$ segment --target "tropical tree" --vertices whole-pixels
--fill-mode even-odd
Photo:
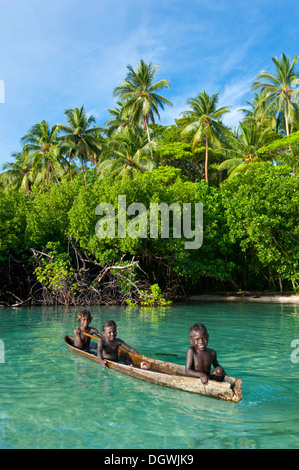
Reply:
[[[290,133],[290,125],[297,107],[292,100],[292,92],[296,84],[296,80],[299,75],[295,71],[295,65],[299,56],[295,56],[291,64],[290,62],[290,58],[283,54],[282,54],[280,59],[276,57],[271,57],[275,65],[275,71],[274,75],[267,71],[263,71],[257,75],[257,79],[252,86],[252,90],[260,90],[268,95],[268,103],[274,105],[278,115],[282,113],[284,117],[286,133],[287,137]]]
[[[293,173],[294,174],[299,171],[299,162],[298,158],[299,150],[299,131],[291,133],[289,136],[284,136],[283,138],[275,140],[269,144],[269,143],[262,147],[258,150],[258,154],[262,155],[262,154],[270,152],[274,152],[275,157],[275,161],[281,164],[289,165],[292,169]],[[291,152],[287,149],[291,148]]]
[[[151,139],[150,136],[149,123],[154,121],[156,115],[160,120],[159,107],[163,110],[165,105],[172,106],[172,102],[155,92],[169,86],[168,80],[163,79],[153,84],[156,71],[161,66],[157,65],[153,67],[151,63],[146,64],[142,59],[135,71],[131,65],[126,66],[129,71],[125,79],[120,86],[116,87],[114,91],[114,97],[119,96],[123,105],[122,114],[125,118],[129,116],[137,123],[142,122],[143,126],[147,133],[148,143]]]
[[[255,125],[260,127],[264,129],[270,127],[273,129],[278,128],[278,121],[275,117],[274,105],[269,105],[268,98],[268,93],[259,92],[261,93],[255,93],[252,100],[244,100],[249,109],[245,108],[239,109],[245,114],[244,121],[247,122],[254,123]]]
[[[13,159],[14,157],[14,162],[8,163],[3,164],[2,169],[4,171],[0,176],[1,181],[4,187],[4,190],[7,191],[11,190],[16,191],[22,190],[26,193],[29,191],[33,183],[32,169],[32,165],[28,161],[28,154],[25,149],[24,151],[12,154]]]
[[[123,111],[123,105],[121,102],[117,102],[118,107],[108,110],[111,118],[105,122],[105,128],[109,137],[115,132],[119,132],[128,127],[135,129],[136,125],[133,120],[131,115]]]
[[[26,135],[21,138],[21,142],[24,143],[24,150],[27,154],[27,164],[32,167],[32,171],[33,179],[37,181],[46,180],[47,182],[54,178],[59,185],[58,175],[60,177],[63,173],[62,156],[57,146],[57,137],[58,127],[55,125],[50,127],[47,122],[44,120],[32,127]]]
[[[150,156],[152,151],[156,145],[154,141],[148,142],[147,137],[143,132],[136,132],[129,128],[114,134],[107,144],[107,148],[101,154],[97,168],[100,175],[103,175],[109,173],[123,177],[126,175],[133,178],[136,173],[143,173],[144,171],[153,169],[154,163]]]
[[[231,149],[226,148],[225,152],[228,158],[219,165],[218,170],[220,171],[227,170],[228,174],[228,180],[235,176],[241,171],[248,170],[250,165],[250,164],[264,161],[274,156],[274,153],[269,152],[262,158],[258,151],[258,150],[271,141],[276,137],[276,133],[269,128],[265,128],[263,129],[253,121],[245,121],[241,123],[235,135],[231,135]]]
[[[86,163],[90,157],[94,159],[94,154],[100,154],[102,142],[98,134],[102,132],[102,128],[96,126],[90,127],[95,121],[95,117],[91,115],[89,117],[85,114],[84,105],[80,109],[76,108],[69,109],[65,111],[67,118],[68,125],[62,124],[58,124],[58,128],[60,132],[65,132],[66,134],[59,136],[58,140],[68,145],[73,157],[75,152],[80,159],[83,175],[85,175],[84,163]]]
[[[221,122],[221,118],[225,113],[229,112],[229,108],[225,106],[217,108],[219,93],[209,95],[206,91],[202,91],[197,97],[189,99],[187,103],[191,106],[191,110],[182,113],[189,118],[191,122],[183,129],[182,136],[193,133],[192,146],[193,150],[199,143],[205,142],[205,180],[208,184],[208,170],[209,148],[210,144],[218,148],[222,146],[221,140],[223,136],[227,131],[226,126]]]

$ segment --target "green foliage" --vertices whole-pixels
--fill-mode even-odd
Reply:
[[[22,255],[27,245],[27,241],[25,236],[26,218],[26,213],[28,206],[28,197],[21,193],[17,192],[4,192],[4,190],[0,188],[0,261],[3,261],[7,259],[10,253],[16,255]]]
[[[294,172],[299,172],[299,132],[295,132],[287,136],[276,140],[270,144],[259,149],[257,153],[263,154],[270,151],[276,151],[275,157],[277,161],[286,164],[290,166]]]
[[[204,183],[192,183],[183,178],[180,170],[170,167],[161,167],[155,170],[137,176],[132,186],[130,178],[115,182],[112,178],[100,180],[92,186],[81,186],[68,215],[70,220],[69,233],[73,239],[77,240],[80,248],[86,250],[100,263],[117,261],[124,253],[128,256],[134,255],[140,258],[145,265],[152,263],[154,259],[160,259],[172,274],[182,280],[189,279],[191,283],[198,282],[199,277],[208,275],[220,279],[228,279],[234,270],[235,264],[228,259],[232,251],[231,245],[226,243],[228,230],[225,219],[222,214],[223,210],[219,192],[214,188],[210,188]],[[204,243],[201,249],[193,250],[186,250],[184,245],[187,240],[182,236],[181,240],[173,238],[173,228],[170,222],[170,239],[150,238],[150,206],[151,202],[159,203],[163,202],[169,205],[177,201],[182,209],[184,203],[191,203],[193,208],[192,217],[192,223],[194,228],[194,204],[200,202],[204,204]],[[118,209],[118,195],[126,195],[126,208],[133,202],[142,202],[148,210],[147,238],[117,237]],[[115,211],[116,238],[99,239],[95,233],[95,227],[99,217],[95,215],[95,207],[102,202],[108,202],[114,205]],[[127,215],[127,224],[134,217]]]
[[[42,266],[37,267],[34,272],[38,281],[51,291],[53,295],[62,296],[64,300],[68,300],[72,296],[76,295],[80,284],[75,279],[75,272],[70,263],[70,258],[66,253],[62,251],[59,243],[53,243],[49,242],[46,247],[47,254],[41,258],[41,262]],[[68,303],[69,301],[63,303]]]
[[[151,285],[149,290],[141,290],[140,292],[140,296],[137,302],[133,302],[129,299],[125,300],[129,307],[130,306],[136,306],[140,304],[141,306],[146,307],[164,307],[171,304],[173,302],[171,301],[167,301],[163,296],[161,292],[161,289],[158,284],[154,284],[152,285]]]
[[[257,166],[252,166],[246,174],[236,176],[233,180],[225,182],[222,187],[222,196],[229,228],[229,237],[231,241],[237,243],[244,252],[253,250],[262,267],[267,267],[270,271],[274,281],[278,279],[284,279],[291,282],[294,289],[298,287],[299,275],[299,219],[298,215],[299,195],[299,176],[291,176],[289,167],[283,166],[276,167],[267,163]]]
[[[162,144],[157,147],[156,152],[160,159],[166,163],[176,160],[180,160],[185,159],[192,158],[194,154],[191,151],[191,145],[183,142],[171,142],[173,143]]]
[[[49,241],[59,242],[63,245],[67,244],[66,236],[68,232],[69,220],[68,213],[72,207],[76,192],[80,186],[79,182],[75,181],[65,181],[60,185],[53,183],[48,187],[37,188],[32,193],[30,197],[30,205],[26,215],[27,222],[25,235],[31,248],[39,248],[46,246]]]

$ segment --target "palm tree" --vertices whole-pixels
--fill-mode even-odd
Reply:
[[[253,123],[260,127],[264,129],[270,127],[274,129],[278,127],[278,122],[275,116],[275,112],[273,104],[269,106],[269,99],[268,93],[259,92],[261,93],[255,93],[252,100],[243,100],[249,107],[249,109],[243,108],[239,110],[245,114],[244,121],[247,122]]]
[[[206,91],[202,91],[197,97],[189,99],[187,103],[189,104],[192,109],[182,113],[189,118],[191,122],[182,130],[182,136],[190,133],[194,133],[192,141],[192,148],[194,149],[198,143],[205,141],[205,180],[208,184],[208,169],[209,147],[209,143],[216,147],[221,147],[221,138],[227,131],[227,129],[221,121],[221,117],[226,113],[229,112],[229,108],[224,106],[217,109],[218,97],[219,93],[209,95]]]
[[[251,163],[260,162],[264,161],[266,158],[270,159],[272,155],[268,153],[263,160],[258,153],[258,149],[268,144],[273,138],[273,134],[275,134],[269,127],[264,129],[263,129],[253,121],[245,121],[239,124],[239,128],[235,136],[231,135],[231,142],[232,148],[224,150],[229,157],[218,166],[219,171],[228,170],[228,179],[230,179],[243,170],[247,169]]]
[[[255,81],[252,86],[252,91],[259,89],[263,92],[268,94],[268,102],[275,105],[276,111],[283,113],[285,121],[286,134],[289,135],[290,122],[292,118],[295,108],[294,104],[292,102],[292,90],[294,86],[294,81],[298,78],[298,74],[294,70],[298,57],[299,56],[295,56],[291,64],[290,59],[284,54],[282,54],[280,59],[273,57],[271,58],[275,65],[275,74],[273,75],[266,71],[262,71],[257,77],[258,81]]]
[[[61,161],[61,155],[57,146],[57,137],[58,127],[55,125],[50,128],[47,122],[44,120],[33,126],[25,136],[20,140],[25,144],[24,149],[27,154],[27,163],[32,166],[33,176],[36,180],[46,179],[48,182],[53,176],[59,185],[58,173],[62,174],[63,167]]]
[[[12,154],[12,157],[16,160],[11,163],[4,163],[1,169],[5,171],[0,176],[6,192],[11,189],[15,191],[23,190],[26,194],[30,189],[33,182],[32,171],[32,167],[27,161],[28,153],[24,151]]]
[[[152,67],[152,64],[146,64],[142,59],[135,71],[131,65],[126,66],[129,71],[126,78],[114,91],[114,96],[120,96],[120,98],[123,103],[122,111],[124,116],[130,116],[134,121],[138,123],[142,121],[143,127],[147,133],[148,142],[150,142],[150,138],[149,123],[154,121],[155,114],[160,120],[159,108],[164,109],[164,105],[172,106],[172,103],[164,97],[155,92],[169,86],[168,80],[163,79],[153,84],[155,73],[160,66]]]
[[[117,102],[118,107],[114,109],[110,109],[108,110],[110,115],[112,119],[107,120],[105,123],[105,128],[108,130],[106,131],[109,136],[115,132],[117,132],[121,131],[126,128],[129,127],[135,128],[136,124],[136,123],[133,122],[132,116],[131,116],[123,111],[123,105],[121,102]]]
[[[95,121],[94,116],[87,117],[85,113],[84,107],[83,105],[80,109],[76,108],[69,109],[65,111],[67,118],[68,125],[58,124],[58,130],[67,133],[58,137],[58,140],[68,144],[72,153],[76,149],[77,154],[81,161],[83,175],[85,175],[84,163],[92,156],[99,153],[101,149],[101,141],[99,135],[102,131],[102,127],[90,127]]]
[[[154,163],[150,156],[151,151],[156,145],[154,141],[148,142],[147,137],[143,132],[136,132],[131,129],[126,129],[114,134],[107,144],[107,148],[101,154],[97,167],[98,172],[101,176],[108,173],[122,177],[127,176],[133,178],[135,173],[142,173],[145,171],[153,169]]]

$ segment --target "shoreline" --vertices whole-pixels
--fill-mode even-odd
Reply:
[[[191,295],[186,297],[185,300],[180,301],[184,303],[209,302],[224,302],[255,303],[263,303],[290,304],[299,305],[299,294],[290,293],[250,292],[222,292],[215,294],[205,294]],[[52,306],[53,305],[32,304],[29,301],[21,301],[11,305],[5,305],[0,302],[0,308],[11,308]],[[121,305],[116,302],[112,304],[91,304],[87,303],[86,306],[110,306]],[[85,304],[80,305],[80,307],[84,308]],[[173,304],[177,303],[174,299]],[[59,306],[64,306],[60,304]]]
[[[189,297],[188,301],[191,302],[244,302],[250,303],[248,302],[276,303],[280,303],[299,304],[299,294],[265,293],[241,293],[207,294],[193,295]]]

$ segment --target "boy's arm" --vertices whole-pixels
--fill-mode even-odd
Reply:
[[[185,368],[185,373],[187,376],[196,378],[200,378],[203,384],[205,384],[208,382],[208,378],[206,374],[194,370],[194,358],[193,360],[194,353],[192,347],[187,350]]]
[[[220,365],[218,362],[217,357],[216,351],[213,351],[213,358],[212,363],[214,368]]]
[[[102,367],[107,368],[106,362],[103,357],[103,340],[102,340],[98,342],[97,349],[97,356],[99,361],[102,366]]]
[[[119,345],[124,349],[129,352],[136,354],[139,354],[136,350],[128,345],[123,341],[121,339],[117,340],[119,341]]]
[[[103,334],[102,334],[95,328],[90,328],[90,334],[98,336],[99,338],[103,338]]]
[[[80,333],[81,331],[79,327],[76,327],[74,331],[74,346],[82,349],[83,345],[82,343],[82,339]]]
[[[218,363],[216,351],[214,351],[215,355],[212,363],[214,368],[219,367],[217,366],[222,367],[219,363]],[[227,374],[225,372],[224,369],[223,370],[225,375]]]

